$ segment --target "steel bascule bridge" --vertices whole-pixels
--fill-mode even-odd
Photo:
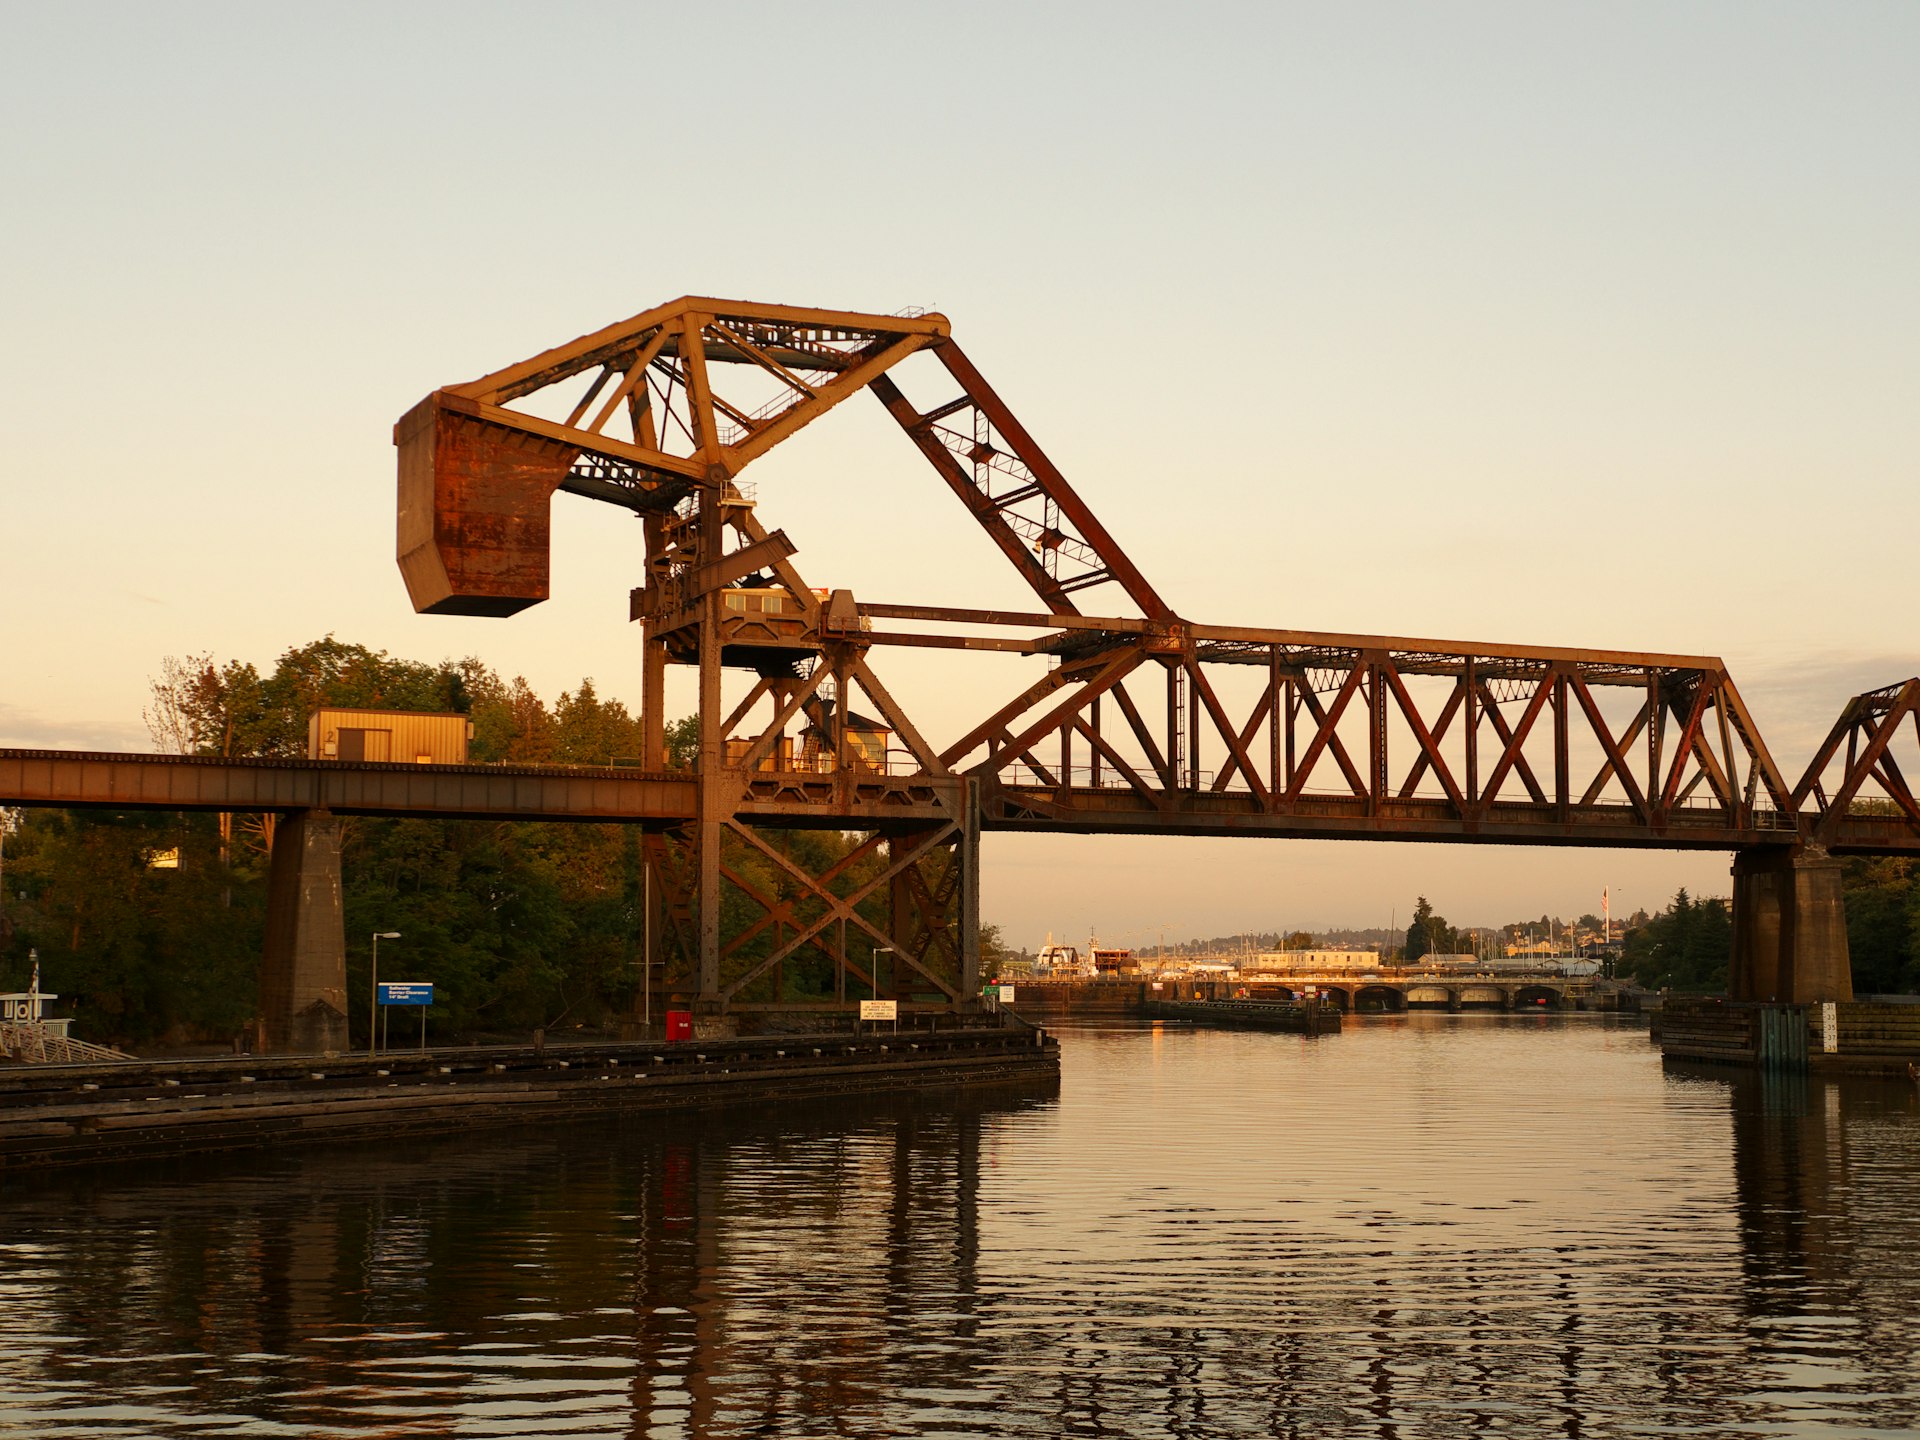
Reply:
[[[423,400],[399,420],[398,563],[420,612],[507,617],[549,596],[549,507],[558,491],[634,513],[645,547],[629,615],[642,629],[644,755],[616,769],[450,766],[0,751],[0,804],[277,811],[261,991],[267,1038],[278,1049],[345,1047],[338,815],[354,814],[621,822],[640,826],[653,899],[646,984],[713,1012],[833,1008],[875,994],[965,1008],[979,991],[979,851],[984,831],[1119,833],[1714,849],[1734,854],[1733,998],[1795,1003],[1851,997],[1838,856],[1920,853],[1920,809],[1906,775],[1920,763],[1920,678],[1852,698],[1795,783],[1778,767],[1722,661],[1712,657],[1416,639],[1195,623],[1172,609],[964,353],[940,314],[879,315],[685,297]],[[840,404],[865,393],[878,403],[1035,595],[1027,611],[871,602],[802,574],[798,543],[764,522],[744,470]],[[952,650],[956,681],[966,651],[1029,657],[1038,674],[959,735],[927,736],[881,680],[886,651],[900,647]],[[664,706],[668,665],[698,672],[698,753],[690,769],[668,766]],[[827,866],[809,867],[778,832],[811,828],[854,833],[855,843]],[[898,543],[933,551],[947,536],[903,535]]]

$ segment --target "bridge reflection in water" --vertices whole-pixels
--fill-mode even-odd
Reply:
[[[580,1433],[661,1437],[848,1434],[1391,1435],[1407,1440],[1492,1428],[1573,1435],[1903,1433],[1920,1417],[1920,1283],[1905,1245],[1920,1217],[1920,1108],[1909,1086],[1779,1082],[1663,1069],[1640,1031],[1597,1016],[1407,1016],[1357,1024],[1332,1048],[1285,1036],[1117,1026],[1071,1032],[1059,1097],[875,1102],[504,1136],[399,1152],[366,1148],[17,1186],[0,1204],[12,1260],[0,1280],[0,1427],[26,1433],[187,1435],[251,1420],[341,1435]]]

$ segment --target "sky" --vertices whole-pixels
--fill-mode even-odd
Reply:
[[[1849,694],[1920,672],[1912,594],[1920,527],[1920,348],[1920,9],[1908,4],[1009,5],[55,5],[0,2],[0,745],[150,749],[139,711],[165,655],[206,652],[260,663],[328,633],[417,660],[474,654],[550,696],[586,678],[638,709],[636,528],[621,512],[563,495],[554,506],[553,599],[508,621],[414,615],[393,562],[393,421],[421,397],[687,292],[885,312],[933,307],[1166,599],[1197,621],[1722,655],[1788,772],[1795,773]],[[989,836],[982,908],[1018,944],[1097,928],[1104,941],[1384,922],[1424,892],[1455,924],[1594,910],[1603,884],[1629,907],[1728,888],[1726,855],[1268,841]],[[1031,608],[1023,586],[876,406],[854,403],[753,468],[764,520],[790,533],[812,583],[851,586],[862,599]],[[1011,692],[1002,672],[920,655],[884,656],[881,673],[927,732],[951,736]]]

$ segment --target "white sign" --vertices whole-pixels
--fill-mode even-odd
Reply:
[[[0,1019],[9,1022],[39,1022],[42,1018],[42,1001],[59,998],[42,992],[32,991],[0,995]]]
[[[1012,1003],[1015,998],[1015,986],[1008,984],[1002,984],[999,988],[998,998],[1001,1003]]]
[[[1151,988],[1155,991],[1159,991],[1163,990],[1164,986],[1162,982],[1152,982]]]
[[[860,1005],[860,1019],[864,1021],[897,1020],[897,1000],[861,1000]]]
[[[1823,1052],[1830,1054],[1837,1053],[1839,1049],[1838,1040],[1837,1002],[1823,1002],[1821,1007],[1822,1013],[1822,1032]]]

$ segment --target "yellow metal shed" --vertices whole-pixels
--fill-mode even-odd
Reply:
[[[473,732],[468,715],[457,713],[415,712],[326,707],[316,712],[309,721],[309,758],[330,760],[434,764],[463,764],[468,762],[468,744]]]

